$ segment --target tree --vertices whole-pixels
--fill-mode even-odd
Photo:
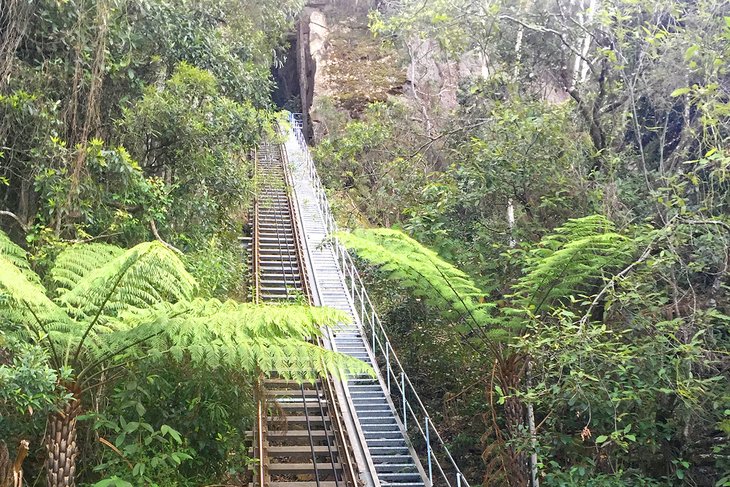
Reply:
[[[77,452],[77,419],[83,408],[84,396],[101,385],[112,382],[123,368],[136,361],[169,355],[179,360],[186,358],[199,368],[237,367],[252,371],[278,371],[283,376],[298,380],[310,379],[319,374],[331,373],[339,376],[344,370],[367,371],[363,363],[309,344],[306,339],[319,333],[319,325],[334,325],[343,318],[337,311],[299,306],[261,306],[194,298],[196,284],[174,252],[158,242],[140,244],[128,250],[104,244],[83,244],[70,247],[59,255],[48,277],[50,289],[45,288],[26,260],[25,252],[0,232],[0,318],[14,335],[43,347],[48,352],[52,366],[64,380],[60,385],[71,396],[60,411],[49,413],[47,479],[49,486],[75,485]]]

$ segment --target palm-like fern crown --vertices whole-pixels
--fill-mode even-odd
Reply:
[[[110,362],[128,359],[132,355],[156,355],[169,352],[179,359],[188,358],[199,365],[214,367],[223,366],[279,372],[283,376],[299,379],[308,379],[325,372],[339,375],[346,371],[366,373],[369,369],[364,363],[307,343],[305,339],[319,334],[319,325],[335,326],[347,318],[336,311],[298,306],[261,306],[194,298],[196,283],[176,254],[157,242],[140,244],[128,250],[101,244],[83,244],[70,247],[59,255],[48,277],[54,286],[54,299],[50,299],[38,276],[30,269],[24,251],[0,233],[0,319],[22,326],[18,334],[48,346],[57,367],[70,364],[76,369],[77,377],[94,376]]]
[[[435,253],[399,231],[385,229],[357,230],[351,233],[340,233],[336,236],[345,246],[355,251],[357,255],[374,265],[395,281],[440,310],[447,318],[466,317],[465,323],[471,332],[476,332],[492,343],[505,339],[523,329],[527,317],[561,301],[585,294],[589,294],[615,270],[630,260],[635,250],[635,242],[617,233],[614,224],[599,214],[570,220],[542,240],[538,246],[528,254],[523,276],[513,288],[513,306],[500,309],[502,316],[498,321],[494,316],[495,304],[478,302],[484,294],[466,274],[442,259]]]
[[[635,247],[634,241],[617,233],[614,224],[601,215],[593,215],[570,220],[549,235],[543,238],[538,247],[532,250],[527,257],[523,276],[514,288],[516,301],[525,309],[534,313],[560,301],[591,292],[595,285],[602,282],[611,272],[628,261],[634,253]]]

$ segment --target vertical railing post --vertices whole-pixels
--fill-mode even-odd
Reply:
[[[355,286],[354,269],[354,268],[351,264],[350,269],[350,277],[351,287],[352,301],[354,305],[356,292]]]
[[[390,342],[386,340],[385,345],[386,367],[387,384],[389,395],[391,392],[391,369],[389,353],[390,347]]]
[[[372,333],[372,350],[374,357],[376,354],[376,330],[374,324],[373,326],[374,321],[372,318],[373,315],[371,315],[371,320],[370,318]]]
[[[405,373],[401,370],[401,386],[402,398],[403,416],[403,420],[404,428],[407,432],[407,406],[405,388]]]
[[[429,481],[432,487],[433,483],[432,460],[431,456],[432,454],[430,440],[430,435],[429,418],[430,417],[426,416],[425,421],[425,431],[427,447],[428,469]]]
[[[369,317],[370,326],[374,331],[375,329],[376,318],[374,313],[371,313]]]
[[[461,487],[462,485],[462,475],[460,471],[457,471],[457,487]]]
[[[364,287],[361,287],[360,298],[360,313],[361,317],[365,317],[365,308],[364,291]],[[374,314],[374,310],[371,310],[373,313]]]

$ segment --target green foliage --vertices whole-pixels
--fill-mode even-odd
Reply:
[[[115,416],[102,413],[87,415],[83,420],[92,420],[95,432],[104,438],[108,438],[111,445],[104,445],[110,450],[102,461],[94,467],[95,471],[103,474],[109,480],[123,478],[132,480],[131,485],[148,485],[152,486],[169,485],[185,485],[185,478],[180,475],[181,464],[193,458],[194,451],[186,446],[184,440],[179,432],[167,424],[163,424],[158,427],[151,425],[145,418],[145,409],[140,402],[130,399],[131,392],[140,392],[135,390],[135,384],[132,380],[127,387],[116,391],[111,400],[122,402],[120,406],[115,408]],[[106,485],[107,480],[102,480],[94,485]]]
[[[30,266],[27,257],[27,252],[15,243],[4,233],[0,230],[0,255],[7,260],[7,262],[17,269],[28,279],[37,283],[41,283],[38,277],[33,271]]]
[[[76,286],[93,270],[106,264],[123,253],[122,249],[113,245],[97,243],[77,244],[66,249],[57,256],[54,264],[49,273],[49,278],[55,287],[55,294],[61,296]]]
[[[592,215],[587,217],[571,219],[548,235],[533,249],[526,255],[524,274],[515,285],[516,296],[529,313],[538,313],[546,306],[553,306],[582,294],[590,295],[595,286],[603,283],[622,266],[629,265],[637,243],[615,232],[614,224],[601,215]]]
[[[58,381],[67,379],[68,370],[58,371],[50,367],[48,353],[41,347],[7,338],[4,333],[0,331],[0,386],[0,416],[7,416],[13,413],[28,414],[41,414],[58,406],[68,399],[65,394],[58,391]],[[8,426],[2,424],[6,421],[0,418],[0,426]]]
[[[342,211],[344,217],[348,215],[352,218],[353,210],[357,210],[354,217],[361,216],[370,223],[388,227],[402,220],[405,210],[417,204],[420,190],[426,182],[430,168],[422,157],[413,154],[402,144],[404,140],[411,140],[416,127],[404,121],[405,107],[397,103],[371,103],[366,109],[360,119],[347,124],[343,127],[329,126],[330,134],[313,151],[324,182],[327,186],[344,194],[347,209]],[[394,150],[380,151],[378,147],[388,147]]]
[[[124,118],[120,125],[125,132],[126,145],[141,162],[146,175],[164,178],[168,182],[171,204],[167,212],[158,218],[168,225],[186,230],[169,240],[188,248],[203,247],[213,233],[233,231],[240,226],[240,217],[248,200],[250,188],[245,150],[253,145],[269,122],[266,114],[256,110],[249,102],[239,103],[220,95],[217,79],[209,72],[181,62],[162,91],[152,86],[146,89],[142,98],[124,112]]]
[[[224,234],[219,237],[215,236],[207,241],[198,243],[194,252],[187,253],[184,258],[186,266],[199,284],[201,294],[207,297],[215,297],[221,299],[228,297],[243,300],[247,299],[248,291],[245,285],[246,281],[243,277],[248,271],[244,254],[237,234]]]
[[[148,354],[169,353],[178,360],[189,358],[198,366],[207,368],[236,367],[248,370],[279,371],[283,377],[310,379],[327,372],[340,376],[346,370],[368,372],[367,366],[361,362],[307,343],[306,338],[321,334],[319,326],[333,326],[345,319],[342,314],[333,310],[295,306],[259,306],[228,301],[193,299],[196,283],[176,254],[158,242],[141,244],[123,252],[111,252],[97,246],[89,253],[81,245],[65,250],[53,276],[77,274],[81,278],[54,301],[48,298],[42,287],[26,279],[16,267],[0,254],[0,294],[5,304],[1,317],[26,328],[20,336],[30,336],[40,344],[47,345],[56,369],[72,365],[77,379],[99,376],[96,367],[104,367],[106,361],[125,360],[125,352],[132,353],[139,349]]]
[[[435,308],[446,318],[454,320],[464,320],[467,328],[482,328],[495,323],[490,314],[495,305],[482,303],[484,294],[465,273],[442,259],[434,252],[420,244],[400,231],[388,229],[359,230],[348,233],[341,233],[336,236],[345,246],[355,251],[359,257],[378,267],[386,276],[411,292],[413,296],[424,300],[426,304]],[[502,330],[491,330],[490,335],[496,337],[502,334]]]

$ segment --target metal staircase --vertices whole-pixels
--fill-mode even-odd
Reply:
[[[298,208],[310,271],[313,278],[310,283],[314,294],[318,296],[317,304],[341,310],[350,316],[351,321],[335,332],[330,332],[330,343],[333,349],[364,361],[375,367],[375,358],[371,352],[354,309],[355,305],[351,294],[347,289],[335,247],[325,243],[328,233],[327,226],[319,207],[317,195],[311,177],[301,159],[305,155],[296,140],[291,138],[286,144],[286,151],[290,158],[294,184],[294,193]],[[425,487],[428,482],[428,477],[408,440],[404,425],[398,418],[384,378],[348,377],[346,393],[360,435],[364,440],[363,448],[374,478],[384,487]]]
[[[267,391],[259,403],[259,420],[255,430],[252,454],[261,460],[254,479],[255,485],[338,487],[342,484],[370,487],[430,487],[435,484],[450,487],[469,487],[437,431],[398,359],[347,251],[332,238],[336,228],[327,200],[302,135],[298,119],[290,116],[291,128],[281,130],[287,141],[282,145],[262,144],[256,155],[257,198],[253,209],[252,234],[248,244],[253,281],[252,296],[255,301],[304,299],[314,305],[336,307],[351,318],[336,330],[326,329],[320,345],[360,359],[373,366],[378,376],[348,376],[346,382],[336,382],[326,378],[306,388],[276,379],[263,380],[262,388]]]

